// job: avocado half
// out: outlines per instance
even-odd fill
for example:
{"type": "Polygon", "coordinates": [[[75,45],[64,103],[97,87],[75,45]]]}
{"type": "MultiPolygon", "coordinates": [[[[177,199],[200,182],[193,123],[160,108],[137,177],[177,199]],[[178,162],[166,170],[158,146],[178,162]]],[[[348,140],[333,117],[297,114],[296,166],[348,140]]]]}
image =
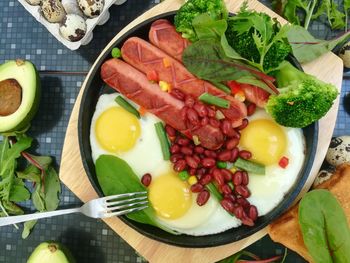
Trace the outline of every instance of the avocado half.
{"type": "Polygon", "coordinates": [[[38,73],[35,67],[31,62],[17,59],[5,62],[6,63],[0,65],[0,103],[1,107],[0,114],[0,132],[7,132],[20,131],[28,127],[38,108],[40,97],[40,81],[38,73]]]}
{"type": "Polygon", "coordinates": [[[51,241],[47,241],[49,242],[44,242],[37,246],[30,256],[27,261],[27,263],[74,263],[76,262],[69,250],[63,245],[57,242],[51,241]]]}

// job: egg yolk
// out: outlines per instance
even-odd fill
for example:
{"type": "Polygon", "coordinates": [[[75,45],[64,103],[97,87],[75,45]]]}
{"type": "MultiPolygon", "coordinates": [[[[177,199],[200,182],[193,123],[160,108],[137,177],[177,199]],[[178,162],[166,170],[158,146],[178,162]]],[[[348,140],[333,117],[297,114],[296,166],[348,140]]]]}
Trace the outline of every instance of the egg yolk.
{"type": "Polygon", "coordinates": [[[243,129],[241,133],[240,146],[246,150],[250,151],[252,154],[252,160],[265,165],[269,165],[278,163],[278,162],[283,155],[286,149],[287,141],[286,135],[283,130],[279,125],[272,121],[267,119],[262,119],[258,120],[251,121],[247,127],[243,129]]]}
{"type": "Polygon", "coordinates": [[[126,151],[132,148],[135,144],[140,135],[141,130],[139,121],[137,117],[120,107],[111,107],[102,113],[98,118],[96,122],[95,131],[97,140],[102,147],[106,150],[113,153],[122,152],[126,151]]]}
{"type": "Polygon", "coordinates": [[[191,206],[192,202],[192,195],[187,184],[179,179],[175,173],[169,173],[160,176],[154,179],[151,183],[149,187],[149,199],[152,205],[158,216],[168,219],[176,219],[181,217],[188,211],[191,206]]]}

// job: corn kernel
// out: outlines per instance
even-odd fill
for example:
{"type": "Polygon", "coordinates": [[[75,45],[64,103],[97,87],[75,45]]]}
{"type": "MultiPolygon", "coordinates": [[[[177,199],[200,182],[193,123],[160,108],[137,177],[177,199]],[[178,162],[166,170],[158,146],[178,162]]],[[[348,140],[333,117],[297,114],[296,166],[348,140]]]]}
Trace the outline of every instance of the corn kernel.
{"type": "Polygon", "coordinates": [[[242,102],[244,102],[246,98],[245,99],[245,95],[243,91],[238,91],[240,92],[235,93],[234,98],[242,102]]]}
{"type": "Polygon", "coordinates": [[[170,89],[171,84],[170,86],[170,84],[164,81],[159,81],[159,85],[161,90],[165,92],[168,92],[170,89]]]}
{"type": "Polygon", "coordinates": [[[193,176],[193,175],[188,178],[188,183],[191,185],[193,185],[199,181],[197,180],[196,176],[193,176]]]}
{"type": "Polygon", "coordinates": [[[233,173],[235,173],[237,171],[236,167],[233,167],[229,170],[233,173]]]}

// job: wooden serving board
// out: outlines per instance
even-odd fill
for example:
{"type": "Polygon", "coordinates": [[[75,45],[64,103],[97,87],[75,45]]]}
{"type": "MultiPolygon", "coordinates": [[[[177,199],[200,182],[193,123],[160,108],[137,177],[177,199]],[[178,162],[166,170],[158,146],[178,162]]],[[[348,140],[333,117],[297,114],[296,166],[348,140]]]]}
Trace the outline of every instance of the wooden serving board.
{"type": "MultiPolygon", "coordinates": [[[[151,262],[214,262],[233,254],[263,237],[267,232],[266,228],[249,237],[237,242],[217,247],[196,249],[188,248],[183,248],[169,245],[150,239],[140,234],[125,224],[119,218],[111,218],[104,220],[115,232],[127,242],[145,258],[151,262]]],[[[82,94],[86,86],[86,80],[82,86],[71,115],[66,134],[62,155],[62,159],[60,169],[60,178],[64,184],[84,202],[98,197],[90,183],[88,178],[84,170],[79,150],[77,126],[78,118],[78,113],[80,106],[82,94]]],[[[313,167],[308,179],[300,196],[306,192],[310,187],[324,159],[333,131],[335,124],[339,102],[339,98],[327,115],[319,123],[319,137],[317,149],[317,153],[313,167]]],[[[333,83],[340,91],[342,81],[343,65],[341,59],[330,52],[315,61],[303,66],[305,71],[316,76],[326,82],[333,83]]],[[[166,0],[137,18],[116,35],[112,42],[113,42],[131,28],[143,21],[158,14],[178,9],[183,4],[184,0],[166,0]]],[[[249,0],[249,8],[259,11],[265,12],[274,17],[278,18],[282,24],[287,22],[256,0],[249,0]]],[[[228,9],[232,12],[237,12],[244,0],[226,1],[228,9]]],[[[112,45],[110,43],[102,53],[112,45]]]]}

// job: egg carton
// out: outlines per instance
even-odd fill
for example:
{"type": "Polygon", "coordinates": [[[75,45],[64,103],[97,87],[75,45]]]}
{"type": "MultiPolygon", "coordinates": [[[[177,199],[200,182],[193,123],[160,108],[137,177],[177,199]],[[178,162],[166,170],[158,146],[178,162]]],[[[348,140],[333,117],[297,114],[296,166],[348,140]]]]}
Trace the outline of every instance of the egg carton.
{"type": "Polygon", "coordinates": [[[25,0],[18,0],[29,13],[39,22],[44,25],[51,34],[60,42],[64,45],[71,50],[76,50],[82,45],[87,45],[93,38],[93,29],[98,25],[102,25],[107,22],[110,17],[110,14],[108,10],[113,4],[120,5],[126,2],[128,0],[106,0],[102,11],[100,15],[96,17],[92,18],[86,18],[86,25],[87,27],[85,35],[81,40],[74,42],[69,41],[61,36],[59,30],[59,23],[51,23],[47,21],[40,11],[40,6],[35,6],[31,5],[25,0]]]}

